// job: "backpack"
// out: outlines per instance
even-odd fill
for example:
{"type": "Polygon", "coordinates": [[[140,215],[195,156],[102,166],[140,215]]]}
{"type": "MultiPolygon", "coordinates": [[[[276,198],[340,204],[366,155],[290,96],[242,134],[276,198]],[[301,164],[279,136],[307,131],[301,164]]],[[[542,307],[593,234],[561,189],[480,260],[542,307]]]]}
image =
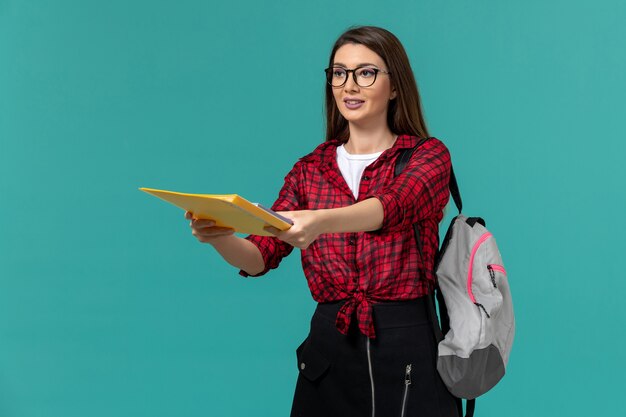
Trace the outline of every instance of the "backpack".
{"type": "MultiPolygon", "coordinates": [[[[466,416],[473,416],[476,398],[491,389],[504,375],[514,336],[515,326],[512,302],[505,268],[494,237],[485,227],[485,221],[479,217],[467,217],[462,214],[462,201],[454,173],[451,168],[449,188],[459,214],[453,218],[435,260],[437,284],[434,293],[428,298],[435,337],[438,343],[437,368],[440,376],[450,392],[456,397],[460,417],[462,413],[461,399],[467,399],[466,416]],[[434,300],[436,296],[442,325],[438,321],[434,300]]],[[[396,162],[395,171],[396,176],[401,172],[415,150],[429,138],[424,138],[412,149],[404,150],[396,162]]],[[[418,225],[414,224],[414,231],[418,249],[421,256],[421,246],[418,225]]]]}

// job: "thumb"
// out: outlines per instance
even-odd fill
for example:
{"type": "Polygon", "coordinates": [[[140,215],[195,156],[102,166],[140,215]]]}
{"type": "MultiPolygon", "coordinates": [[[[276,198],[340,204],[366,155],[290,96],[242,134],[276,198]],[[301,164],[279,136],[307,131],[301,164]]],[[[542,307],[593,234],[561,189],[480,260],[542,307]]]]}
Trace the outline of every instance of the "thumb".
{"type": "Polygon", "coordinates": [[[270,225],[266,226],[265,225],[264,230],[265,230],[270,233],[276,236],[278,236],[281,232],[280,230],[272,226],[268,226],[270,225]]]}

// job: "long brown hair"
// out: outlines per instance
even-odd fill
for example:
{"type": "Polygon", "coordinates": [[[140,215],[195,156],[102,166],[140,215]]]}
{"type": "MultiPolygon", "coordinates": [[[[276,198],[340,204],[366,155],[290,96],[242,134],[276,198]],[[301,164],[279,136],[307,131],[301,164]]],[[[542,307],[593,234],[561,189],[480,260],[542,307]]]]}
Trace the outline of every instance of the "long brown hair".
{"type": "MultiPolygon", "coordinates": [[[[387,116],[387,122],[390,129],[393,133],[425,137],[429,136],[422,112],[419,93],[412,69],[407,55],[404,48],[396,36],[383,28],[371,26],[359,26],[350,28],[339,37],[335,43],[330,54],[328,67],[332,67],[335,54],[338,49],[345,44],[350,43],[362,44],[380,56],[384,61],[390,73],[391,81],[397,92],[396,98],[390,101],[387,116]]],[[[326,120],[326,140],[338,139],[344,143],[349,139],[349,129],[347,120],[340,113],[335,102],[331,86],[326,82],[325,106],[326,120]]]]}

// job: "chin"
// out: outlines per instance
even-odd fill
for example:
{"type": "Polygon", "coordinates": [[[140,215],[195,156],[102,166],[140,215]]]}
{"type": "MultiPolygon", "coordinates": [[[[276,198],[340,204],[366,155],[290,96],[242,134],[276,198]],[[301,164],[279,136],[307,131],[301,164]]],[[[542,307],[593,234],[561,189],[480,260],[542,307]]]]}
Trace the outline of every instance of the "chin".
{"type": "Polygon", "coordinates": [[[344,113],[340,112],[345,119],[349,121],[356,121],[364,119],[367,119],[368,117],[367,115],[360,112],[349,111],[344,113]]]}
{"type": "Polygon", "coordinates": [[[377,119],[377,117],[376,116],[368,115],[360,115],[353,114],[346,116],[347,115],[343,115],[343,116],[348,122],[358,124],[366,124],[372,121],[377,119]]]}

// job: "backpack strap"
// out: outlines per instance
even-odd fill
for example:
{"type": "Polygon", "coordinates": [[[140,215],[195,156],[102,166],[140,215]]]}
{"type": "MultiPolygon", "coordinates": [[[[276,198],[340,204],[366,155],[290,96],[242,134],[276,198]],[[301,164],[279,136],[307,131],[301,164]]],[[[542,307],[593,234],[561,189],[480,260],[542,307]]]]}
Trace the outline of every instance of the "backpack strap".
{"type": "MultiPolygon", "coordinates": [[[[431,137],[423,138],[411,149],[403,149],[399,157],[397,158],[394,172],[394,176],[398,176],[405,167],[413,154],[419,147],[431,137]]],[[[460,215],[462,211],[462,200],[456,178],[454,172],[452,165],[449,180],[449,189],[455,204],[460,215]]],[[[419,232],[418,225],[414,223],[413,227],[419,253],[421,259],[423,258],[422,243],[419,232]]]]}
{"type": "MultiPolygon", "coordinates": [[[[414,148],[410,149],[403,149],[402,152],[396,161],[394,176],[398,176],[403,170],[410,159],[412,155],[426,140],[431,139],[428,137],[420,140],[414,148]]],[[[459,189],[456,178],[454,172],[452,165],[451,168],[449,183],[449,189],[456,206],[460,215],[462,211],[462,201],[459,189]]]]}
{"type": "MultiPolygon", "coordinates": [[[[437,345],[444,338],[444,334],[448,332],[450,328],[449,323],[449,318],[444,298],[437,282],[432,293],[426,297],[429,319],[431,321],[437,345]],[[441,318],[441,325],[440,325],[435,304],[435,298],[439,307],[439,314],[441,318]]],[[[414,148],[408,149],[404,149],[396,161],[394,176],[398,176],[406,166],[412,155],[429,137],[420,140],[414,148]]],[[[449,185],[449,190],[460,215],[462,211],[462,201],[459,189],[453,169],[451,165],[449,185]]],[[[421,260],[423,258],[422,247],[418,225],[417,223],[413,225],[414,234],[421,260]]],[[[466,412],[465,417],[473,417],[475,406],[475,399],[466,401],[466,412]]],[[[462,399],[455,397],[456,404],[459,417],[463,416],[463,410],[462,399]]],[[[439,254],[436,256],[438,261],[439,254]]]]}
{"type": "MultiPolygon", "coordinates": [[[[394,172],[394,176],[398,176],[403,170],[407,164],[413,154],[423,143],[427,141],[430,137],[422,138],[413,148],[409,149],[403,149],[399,157],[397,158],[394,172]]],[[[422,244],[420,237],[418,225],[414,223],[413,227],[418,250],[420,255],[420,259],[423,259],[422,244]]]]}
{"type": "MultiPolygon", "coordinates": [[[[444,338],[444,334],[441,327],[440,327],[435,305],[435,292],[440,296],[438,300],[441,304],[443,302],[443,298],[441,295],[440,291],[434,291],[426,297],[429,319],[432,324],[436,342],[438,343],[444,338]]],[[[396,162],[394,175],[398,176],[402,171],[410,159],[412,155],[428,138],[422,138],[414,148],[410,149],[404,149],[398,158],[396,162]]],[[[423,259],[422,245],[418,224],[413,224],[414,235],[420,257],[420,259],[423,259]]],[[[442,308],[440,303],[440,311],[446,312],[444,321],[444,317],[442,317],[442,326],[445,328],[449,328],[449,321],[445,307],[442,308]]],[[[460,195],[458,192],[458,187],[455,180],[454,182],[457,196],[459,196],[459,202],[458,207],[460,203],[460,195]]],[[[436,284],[435,290],[439,289],[437,284],[436,284]]]]}
{"type": "Polygon", "coordinates": [[[413,148],[407,149],[403,149],[400,155],[396,161],[394,176],[398,176],[403,170],[410,159],[413,153],[424,143],[432,137],[426,137],[428,138],[423,138],[419,140],[417,144],[413,148]]]}
{"type": "Polygon", "coordinates": [[[460,215],[462,211],[462,202],[460,193],[454,172],[452,165],[451,168],[449,185],[449,189],[456,206],[460,215]]]}

